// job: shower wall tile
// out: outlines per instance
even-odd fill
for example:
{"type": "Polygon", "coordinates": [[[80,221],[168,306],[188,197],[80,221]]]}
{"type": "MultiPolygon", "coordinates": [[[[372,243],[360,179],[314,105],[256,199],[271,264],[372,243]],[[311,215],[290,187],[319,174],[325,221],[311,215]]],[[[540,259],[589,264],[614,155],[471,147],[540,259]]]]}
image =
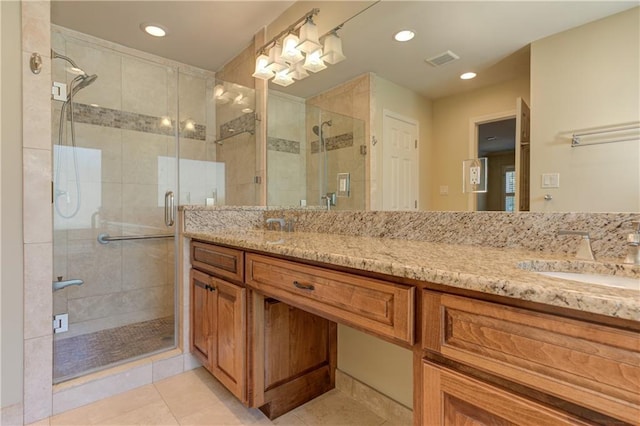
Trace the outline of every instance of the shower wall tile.
{"type": "Polygon", "coordinates": [[[129,226],[125,231],[130,233],[141,232],[149,233],[151,229],[171,232],[166,227],[164,221],[164,194],[167,189],[173,189],[164,186],[156,185],[134,184],[123,184],[122,193],[122,221],[129,226]]]}
{"type": "MultiPolygon", "coordinates": [[[[63,314],[64,313],[68,313],[68,301],[66,293],[63,290],[53,292],[53,315],[63,314]]],[[[63,334],[54,335],[54,339],[57,337],[63,334]]]]}
{"type": "Polygon", "coordinates": [[[26,1],[22,3],[22,49],[26,52],[37,52],[44,56],[49,57],[50,45],[50,39],[51,27],[49,1],[26,1]]]}
{"type": "Polygon", "coordinates": [[[51,151],[37,149],[25,148],[23,151],[23,183],[25,190],[23,196],[24,242],[31,243],[50,242],[52,238],[52,220],[50,208],[51,192],[51,151]],[[46,204],[47,208],[43,208],[46,204]]]}
{"type": "MultiPolygon", "coordinates": [[[[353,132],[349,132],[340,134],[333,136],[325,137],[326,149],[327,151],[331,151],[341,149],[352,147],[354,143],[353,140],[353,132]]],[[[310,145],[311,153],[316,154],[320,152],[320,144],[318,139],[311,141],[310,145]]]]}
{"type": "Polygon", "coordinates": [[[126,130],[123,131],[122,158],[123,165],[122,172],[122,181],[126,184],[141,184],[156,185],[159,179],[158,160],[161,157],[169,157],[168,146],[170,137],[146,133],[136,132],[126,130]]]}
{"type": "Polygon", "coordinates": [[[184,73],[180,73],[179,78],[179,94],[180,116],[180,121],[191,119],[199,123],[206,123],[207,118],[205,113],[207,112],[205,94],[206,96],[206,79],[198,76],[191,75],[184,73]]]}
{"type": "Polygon", "coordinates": [[[63,387],[53,394],[53,413],[54,415],[115,395],[152,383],[152,363],[140,361],[132,365],[124,366],[107,376],[103,376],[91,381],[87,381],[77,386],[69,387],[63,387]]]}
{"type": "Polygon", "coordinates": [[[24,66],[22,75],[24,87],[22,94],[23,104],[23,111],[25,115],[23,122],[23,147],[51,150],[50,126],[52,113],[49,102],[45,103],[35,101],[43,98],[43,93],[47,99],[50,92],[51,76],[51,62],[46,55],[43,59],[43,66],[40,74],[33,74],[28,66],[31,54],[23,51],[22,58],[24,66]]]}
{"type": "Polygon", "coordinates": [[[128,325],[141,322],[153,320],[160,318],[172,316],[174,312],[173,306],[169,307],[159,307],[149,310],[138,310],[134,312],[91,320],[70,324],[68,332],[61,334],[57,334],[53,337],[57,340],[64,339],[81,335],[128,325]]]}
{"type": "Polygon", "coordinates": [[[159,313],[163,308],[172,307],[174,298],[172,285],[166,286],[150,287],[145,289],[126,291],[78,299],[68,300],[70,311],[75,312],[75,317],[76,321],[84,321],[117,316],[138,311],[151,310],[155,310],[159,313]]]}
{"type": "MultiPolygon", "coordinates": [[[[88,104],[96,104],[105,108],[110,108],[118,110],[122,109],[122,78],[123,74],[121,70],[122,66],[121,56],[109,50],[99,48],[88,43],[72,38],[67,38],[66,49],[66,55],[71,58],[90,75],[94,74],[98,75],[98,79],[93,83],[80,91],[74,96],[74,102],[88,104]]],[[[73,78],[72,74],[67,73],[67,84],[73,78]]],[[[60,58],[55,61],[64,63],[60,58]]]]}
{"type": "Polygon", "coordinates": [[[207,154],[207,144],[199,140],[187,139],[182,138],[180,142],[180,151],[179,155],[181,159],[185,159],[204,160],[207,154]]]}
{"type": "Polygon", "coordinates": [[[152,371],[153,383],[163,379],[182,373],[184,370],[184,354],[179,354],[179,355],[164,359],[154,359],[152,366],[152,371]]]}
{"type": "Polygon", "coordinates": [[[282,139],[283,138],[267,137],[267,150],[283,152],[295,154],[300,154],[300,142],[292,140],[282,139]]]}
{"type": "Polygon", "coordinates": [[[24,266],[25,270],[24,279],[24,298],[29,301],[24,310],[24,335],[26,339],[51,335],[52,331],[51,309],[52,303],[52,297],[51,274],[53,267],[52,243],[41,243],[39,244],[26,244],[24,250],[24,266]]]}
{"type": "Polygon", "coordinates": [[[167,83],[168,83],[167,67],[136,59],[124,56],[122,59],[122,73],[123,77],[122,86],[122,109],[126,111],[149,115],[159,117],[168,115],[167,83]]]}
{"type": "MultiPolygon", "coordinates": [[[[85,283],[80,286],[72,286],[59,291],[65,293],[70,301],[98,295],[102,295],[122,290],[122,243],[113,242],[105,245],[99,243],[94,239],[90,240],[81,240],[69,241],[68,248],[68,277],[82,279],[85,283]]],[[[70,324],[80,321],[70,303],[70,324]]]]}
{"type": "MultiPolygon", "coordinates": [[[[100,155],[100,163],[102,182],[122,182],[122,167],[123,155],[122,148],[123,130],[80,123],[76,123],[76,140],[77,146],[85,148],[99,151],[100,155]]],[[[80,173],[81,178],[90,175],[90,173],[80,173]]]]}
{"type": "Polygon", "coordinates": [[[52,411],[52,379],[53,374],[52,367],[52,335],[25,340],[24,345],[24,418],[25,425],[50,416],[52,411]]]}
{"type": "Polygon", "coordinates": [[[111,233],[114,235],[121,235],[122,231],[122,202],[123,198],[122,193],[122,183],[102,183],[102,206],[99,214],[96,218],[96,222],[99,232],[106,232],[111,233]]]}
{"type": "Polygon", "coordinates": [[[173,281],[167,283],[167,245],[165,241],[161,240],[142,240],[138,241],[130,241],[123,245],[123,291],[145,288],[168,284],[173,284],[173,281]]]}

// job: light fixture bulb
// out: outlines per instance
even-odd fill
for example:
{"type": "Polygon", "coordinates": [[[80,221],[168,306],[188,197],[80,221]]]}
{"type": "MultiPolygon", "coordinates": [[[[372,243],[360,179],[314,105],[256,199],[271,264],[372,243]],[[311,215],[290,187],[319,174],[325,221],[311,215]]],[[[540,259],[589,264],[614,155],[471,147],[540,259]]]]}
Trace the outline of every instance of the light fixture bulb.
{"type": "Polygon", "coordinates": [[[190,131],[196,130],[195,129],[195,121],[191,119],[187,119],[185,122],[184,129],[190,131]]]}
{"type": "Polygon", "coordinates": [[[307,70],[315,73],[327,68],[322,58],[322,48],[307,54],[303,68],[307,70]]]}
{"type": "Polygon", "coordinates": [[[274,72],[267,68],[267,66],[269,63],[269,57],[264,54],[260,54],[256,59],[255,70],[252,76],[263,80],[269,80],[274,76],[274,72]]]}
{"type": "Polygon", "coordinates": [[[304,69],[302,61],[298,63],[293,65],[289,68],[289,74],[293,79],[297,80],[301,80],[309,76],[308,72],[304,69]]]}
{"type": "Polygon", "coordinates": [[[277,72],[273,80],[272,79],[273,83],[277,84],[284,87],[288,86],[294,83],[294,82],[293,78],[289,75],[289,71],[290,70],[287,69],[277,72]]]}
{"type": "Polygon", "coordinates": [[[284,38],[282,45],[282,49],[281,58],[291,64],[295,64],[303,60],[304,56],[296,46],[299,44],[299,38],[295,34],[291,33],[284,38]]]}
{"type": "Polygon", "coordinates": [[[164,116],[161,118],[160,125],[163,127],[171,127],[172,125],[170,117],[166,116],[164,116]]]}
{"type": "Polygon", "coordinates": [[[245,108],[241,110],[244,113],[252,113],[253,111],[253,109],[249,108],[245,108]]]}
{"type": "Polygon", "coordinates": [[[315,51],[321,47],[318,37],[318,31],[316,26],[313,21],[309,18],[300,28],[299,33],[299,44],[296,46],[299,50],[307,54],[315,51]]]}
{"type": "Polygon", "coordinates": [[[346,58],[343,53],[342,48],[342,41],[335,31],[325,37],[324,44],[324,54],[322,57],[322,59],[330,64],[335,64],[340,62],[346,58]]]}
{"type": "Polygon", "coordinates": [[[225,92],[224,87],[222,84],[218,84],[214,86],[214,97],[217,99],[221,98],[224,92],[225,92]]]}
{"type": "Polygon", "coordinates": [[[276,43],[274,46],[269,49],[269,62],[267,66],[267,69],[275,73],[282,71],[288,68],[287,64],[282,57],[282,46],[276,43]]]}
{"type": "Polygon", "coordinates": [[[167,32],[166,28],[157,24],[144,23],[139,27],[146,33],[152,36],[157,37],[162,37],[166,36],[167,32]]]}
{"type": "Polygon", "coordinates": [[[415,32],[407,29],[408,30],[402,30],[398,32],[393,36],[396,41],[403,42],[409,41],[415,37],[415,32]]]}
{"type": "Polygon", "coordinates": [[[459,77],[464,80],[472,79],[476,77],[476,73],[472,72],[466,72],[459,77]]]}

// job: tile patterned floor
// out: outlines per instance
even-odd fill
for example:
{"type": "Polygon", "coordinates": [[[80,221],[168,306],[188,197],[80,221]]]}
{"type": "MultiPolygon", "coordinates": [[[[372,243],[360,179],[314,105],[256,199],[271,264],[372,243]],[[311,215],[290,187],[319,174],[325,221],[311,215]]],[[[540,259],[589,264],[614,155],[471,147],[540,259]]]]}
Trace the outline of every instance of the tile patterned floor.
{"type": "Polygon", "coordinates": [[[247,409],[221,385],[202,367],[121,394],[52,417],[36,424],[46,426],[97,425],[205,425],[209,426],[230,425],[240,425],[263,426],[269,425],[290,426],[313,426],[317,425],[338,426],[401,426],[392,419],[385,419],[373,413],[360,403],[338,390],[333,390],[278,418],[272,422],[256,409],[247,409]]]}
{"type": "Polygon", "coordinates": [[[174,325],[173,316],[128,325],[64,339],[54,339],[54,383],[58,383],[96,369],[174,346],[174,325]]]}

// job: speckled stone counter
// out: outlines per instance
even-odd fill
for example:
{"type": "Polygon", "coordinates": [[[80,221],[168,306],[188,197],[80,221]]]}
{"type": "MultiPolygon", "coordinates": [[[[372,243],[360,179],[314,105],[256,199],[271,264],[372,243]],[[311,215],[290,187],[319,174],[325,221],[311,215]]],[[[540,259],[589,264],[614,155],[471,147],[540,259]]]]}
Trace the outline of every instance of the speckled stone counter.
{"type": "MultiPolygon", "coordinates": [[[[529,270],[537,265],[535,261],[546,261],[577,270],[584,266],[567,255],[555,253],[543,253],[529,250],[431,242],[405,239],[331,234],[311,232],[284,232],[221,226],[196,230],[187,228],[183,236],[195,239],[278,255],[423,281],[566,308],[636,321],[640,320],[640,289],[631,290],[586,284],[543,276],[529,270]]],[[[617,274],[638,278],[640,287],[640,267],[622,266],[604,262],[597,266],[607,268],[617,274]]]]}

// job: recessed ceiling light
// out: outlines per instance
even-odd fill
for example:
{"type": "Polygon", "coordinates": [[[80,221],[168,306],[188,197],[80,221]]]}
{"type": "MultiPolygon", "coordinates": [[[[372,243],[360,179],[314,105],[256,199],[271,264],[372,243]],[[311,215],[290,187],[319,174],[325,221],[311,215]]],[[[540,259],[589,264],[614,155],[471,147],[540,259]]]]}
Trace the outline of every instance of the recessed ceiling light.
{"type": "Polygon", "coordinates": [[[397,41],[401,42],[405,42],[410,40],[414,38],[415,34],[415,32],[411,30],[401,30],[394,35],[394,39],[397,41]]]}
{"type": "Polygon", "coordinates": [[[465,80],[472,79],[476,77],[476,73],[472,72],[466,72],[460,76],[460,78],[465,80]]]}
{"type": "Polygon", "coordinates": [[[249,108],[246,108],[242,109],[242,112],[245,113],[252,113],[253,111],[253,109],[249,108]]]}
{"type": "Polygon", "coordinates": [[[167,33],[167,29],[157,24],[154,24],[144,23],[140,25],[140,27],[146,33],[155,37],[164,37],[167,33]]]}

